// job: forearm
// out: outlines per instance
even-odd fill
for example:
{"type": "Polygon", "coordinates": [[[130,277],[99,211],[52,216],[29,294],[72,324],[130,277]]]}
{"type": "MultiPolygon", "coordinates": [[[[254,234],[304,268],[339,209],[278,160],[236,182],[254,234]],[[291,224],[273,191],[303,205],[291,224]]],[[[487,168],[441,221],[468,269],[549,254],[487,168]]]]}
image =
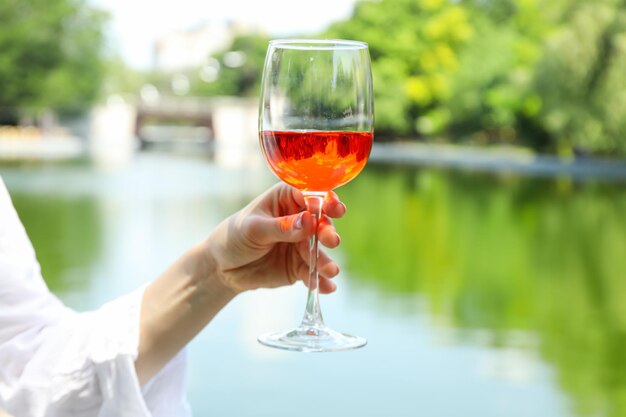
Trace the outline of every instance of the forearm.
{"type": "Polygon", "coordinates": [[[194,246],[189,250],[146,288],[143,298],[141,310],[139,351],[135,366],[140,383],[145,383],[161,369],[171,358],[200,332],[223,307],[235,296],[235,292],[224,285],[217,275],[215,261],[206,253],[205,243],[194,246]]]}

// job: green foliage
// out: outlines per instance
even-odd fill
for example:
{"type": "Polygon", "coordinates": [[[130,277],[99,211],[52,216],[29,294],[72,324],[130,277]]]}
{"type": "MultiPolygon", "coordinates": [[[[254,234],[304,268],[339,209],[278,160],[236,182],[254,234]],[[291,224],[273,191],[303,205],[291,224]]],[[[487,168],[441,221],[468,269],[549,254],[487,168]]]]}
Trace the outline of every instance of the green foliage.
{"type": "Polygon", "coordinates": [[[377,132],[384,134],[412,134],[419,130],[424,134],[436,133],[437,129],[445,127],[447,115],[439,110],[437,105],[450,96],[452,75],[458,70],[458,50],[471,39],[474,29],[470,24],[467,10],[460,5],[443,0],[383,0],[379,2],[358,2],[351,20],[332,25],[324,35],[331,37],[355,39],[369,42],[375,84],[377,132]],[[433,112],[433,122],[418,123],[418,115],[424,115],[433,112]]]}
{"type": "Polygon", "coordinates": [[[568,10],[567,19],[547,40],[544,54],[537,67],[535,75],[535,86],[540,95],[543,105],[539,120],[555,138],[560,149],[578,148],[599,153],[626,153],[626,70],[626,2],[613,0],[600,0],[592,3],[578,2],[568,10]]]}
{"type": "Polygon", "coordinates": [[[377,132],[395,136],[446,137],[453,142],[468,139],[478,143],[505,142],[568,154],[577,149],[593,153],[620,154],[626,153],[626,71],[626,2],[619,0],[602,0],[591,2],[580,0],[382,0],[357,2],[352,19],[332,25],[324,36],[364,40],[369,43],[373,62],[376,102],[377,132]]]}
{"type": "Polygon", "coordinates": [[[508,140],[569,154],[576,149],[597,153],[624,153],[626,128],[623,92],[626,88],[626,76],[623,69],[626,58],[626,4],[618,1],[604,0],[592,3],[575,0],[548,1],[534,0],[512,0],[482,3],[474,6],[473,18],[483,17],[482,24],[475,24],[478,32],[474,42],[466,48],[461,59],[462,67],[469,69],[458,72],[454,96],[456,102],[445,103],[451,109],[454,131],[463,134],[474,133],[481,141],[508,140]],[[512,7],[503,7],[506,2],[512,7]]]}
{"type": "Polygon", "coordinates": [[[105,76],[101,88],[101,93],[104,98],[112,94],[130,94],[134,95],[139,93],[142,87],[146,82],[150,82],[152,75],[148,74],[144,71],[131,68],[126,64],[120,56],[109,56],[104,63],[104,68],[105,76]]]}
{"type": "Polygon", "coordinates": [[[225,95],[248,96],[258,96],[262,72],[269,38],[262,35],[243,35],[235,38],[232,44],[227,50],[217,53],[214,57],[219,64],[218,77],[213,81],[204,81],[201,76],[200,69],[191,75],[191,90],[190,94],[202,96],[221,96],[225,95]],[[231,67],[225,65],[226,54],[235,51],[245,54],[245,60],[241,66],[231,67]]]}
{"type": "Polygon", "coordinates": [[[4,107],[15,106],[19,104],[36,102],[45,84],[46,77],[49,70],[60,62],[62,55],[61,46],[56,35],[62,30],[62,19],[69,11],[66,3],[54,2],[51,7],[46,0],[33,1],[7,0],[0,3],[0,49],[2,53],[0,57],[0,105],[4,107]]]}
{"type": "Polygon", "coordinates": [[[0,3],[0,51],[0,86],[0,107],[14,111],[49,107],[59,109],[78,109],[96,98],[103,73],[101,62],[104,41],[102,31],[106,16],[81,0],[5,0],[0,3]]]}
{"type": "Polygon", "coordinates": [[[268,36],[256,34],[252,35],[240,35],[236,37],[228,48],[213,55],[206,57],[206,61],[202,66],[177,71],[173,73],[169,72],[157,71],[141,74],[128,69],[120,61],[112,61],[110,66],[108,79],[112,81],[108,89],[113,91],[138,92],[142,84],[148,83],[153,85],[162,93],[166,95],[173,95],[177,94],[172,85],[174,77],[183,76],[189,81],[189,90],[183,93],[190,96],[204,97],[217,96],[241,96],[245,97],[258,96],[266,51],[269,40],[268,36]],[[235,66],[229,59],[234,54],[238,57],[235,66]]]}

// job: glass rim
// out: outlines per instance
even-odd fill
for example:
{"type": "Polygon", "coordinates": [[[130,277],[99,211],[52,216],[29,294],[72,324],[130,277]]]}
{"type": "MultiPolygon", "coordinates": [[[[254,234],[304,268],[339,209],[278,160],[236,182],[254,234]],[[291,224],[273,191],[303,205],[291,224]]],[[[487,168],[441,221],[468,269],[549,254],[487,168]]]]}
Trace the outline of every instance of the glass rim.
{"type": "Polygon", "coordinates": [[[278,39],[270,40],[269,45],[272,47],[284,49],[307,50],[325,50],[348,49],[354,49],[356,50],[368,48],[368,43],[361,41],[338,39],[323,39],[301,38],[295,38],[293,39],[278,39]]]}

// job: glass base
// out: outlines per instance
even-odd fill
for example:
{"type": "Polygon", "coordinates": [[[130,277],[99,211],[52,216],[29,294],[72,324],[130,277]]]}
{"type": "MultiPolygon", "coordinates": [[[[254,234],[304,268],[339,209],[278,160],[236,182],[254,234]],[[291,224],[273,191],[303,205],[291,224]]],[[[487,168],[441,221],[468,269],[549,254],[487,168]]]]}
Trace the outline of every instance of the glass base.
{"type": "Polygon", "coordinates": [[[342,333],[333,330],[325,326],[315,327],[300,326],[292,330],[280,332],[275,332],[262,335],[257,340],[262,344],[270,347],[293,351],[308,352],[329,352],[351,350],[365,346],[367,342],[365,338],[342,333]]]}

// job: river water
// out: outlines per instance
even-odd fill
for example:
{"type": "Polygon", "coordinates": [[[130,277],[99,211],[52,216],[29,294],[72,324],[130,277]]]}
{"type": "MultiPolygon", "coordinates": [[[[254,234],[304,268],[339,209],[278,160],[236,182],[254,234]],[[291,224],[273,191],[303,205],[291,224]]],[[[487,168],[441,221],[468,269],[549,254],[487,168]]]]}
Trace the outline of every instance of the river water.
{"type": "MultiPolygon", "coordinates": [[[[432,168],[405,168],[371,165],[353,182],[337,190],[348,206],[348,215],[336,222],[343,244],[331,253],[342,267],[337,294],[321,297],[325,321],[335,328],[367,337],[367,347],[349,353],[305,354],[277,351],[259,345],[255,339],[260,333],[289,327],[301,320],[306,294],[302,285],[271,291],[261,290],[244,294],[227,306],[189,346],[189,397],[196,416],[398,416],[495,417],[626,416],[626,305],[621,298],[626,292],[626,190],[622,185],[555,179],[531,179],[508,174],[492,175],[432,168]]],[[[208,157],[157,153],[139,153],[129,164],[103,168],[88,162],[0,165],[0,171],[38,254],[47,283],[68,305],[80,310],[92,309],[151,280],[186,248],[206,236],[217,223],[276,181],[260,160],[237,168],[220,167],[208,157]]]]}

